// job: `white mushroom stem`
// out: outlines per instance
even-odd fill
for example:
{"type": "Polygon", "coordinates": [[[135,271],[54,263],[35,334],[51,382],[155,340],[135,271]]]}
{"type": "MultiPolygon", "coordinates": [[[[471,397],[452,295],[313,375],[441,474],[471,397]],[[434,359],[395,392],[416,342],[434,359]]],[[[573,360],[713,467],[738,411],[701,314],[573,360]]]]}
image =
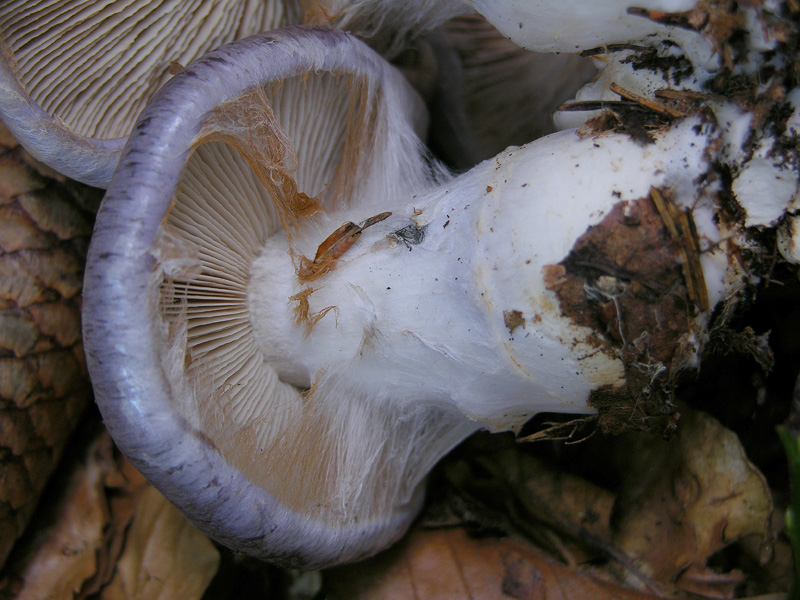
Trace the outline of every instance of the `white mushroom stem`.
{"type": "Polygon", "coordinates": [[[669,39],[684,40],[691,37],[698,41],[697,37],[679,28],[669,28],[629,13],[631,9],[649,10],[666,13],[689,11],[704,2],[696,0],[612,0],[588,4],[579,0],[467,0],[471,5],[507,37],[519,45],[534,51],[573,53],[610,44],[640,43],[654,39],[669,39]]]}
{"type": "MultiPolygon", "coordinates": [[[[647,197],[651,186],[673,188],[682,199],[693,199],[694,181],[707,167],[702,155],[708,138],[686,123],[645,148],[622,136],[582,140],[570,131],[504,153],[426,196],[394,200],[375,207],[395,208],[393,216],[367,229],[330,274],[309,284],[297,282],[284,237],[270,243],[253,265],[250,292],[253,323],[266,360],[275,366],[282,379],[309,388],[321,373],[340,372],[366,395],[388,396],[399,405],[417,402],[454,406],[461,413],[495,430],[516,429],[537,412],[586,412],[591,391],[606,386],[618,387],[625,381],[624,359],[591,343],[598,331],[580,326],[563,315],[556,296],[545,283],[547,268],[564,260],[579,237],[606,217],[615,205],[647,197]],[[309,314],[323,317],[311,327],[293,315],[299,300],[288,300],[309,287],[309,314]]],[[[714,303],[727,293],[725,261],[715,261],[713,252],[706,255],[706,278],[714,303]]],[[[707,205],[695,212],[709,238],[720,239],[707,205]]]]}

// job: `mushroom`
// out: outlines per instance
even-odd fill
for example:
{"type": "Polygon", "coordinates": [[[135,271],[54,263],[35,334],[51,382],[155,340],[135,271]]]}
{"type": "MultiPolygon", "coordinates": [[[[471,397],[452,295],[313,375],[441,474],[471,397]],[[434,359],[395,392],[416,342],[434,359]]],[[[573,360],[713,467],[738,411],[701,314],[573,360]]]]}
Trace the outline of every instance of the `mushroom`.
{"type": "Polygon", "coordinates": [[[151,481],[201,529],[232,548],[283,564],[310,568],[350,561],[376,552],[401,536],[421,506],[426,473],[452,446],[477,429],[518,431],[537,412],[591,413],[608,430],[632,427],[669,431],[675,424],[672,390],[682,372],[696,366],[709,329],[752,279],[743,263],[732,258],[747,241],[718,204],[714,171],[725,130],[697,114],[651,128],[647,144],[598,123],[509,149],[454,178],[429,159],[420,143],[419,99],[394,69],[355,38],[331,29],[288,28],[230,43],[187,66],[158,92],[135,124],[98,216],[86,269],[84,322],[87,359],[98,403],[115,441],[151,481]]]}
{"type": "Polygon", "coordinates": [[[11,0],[0,5],[0,118],[32,155],[67,176],[98,187],[107,187],[130,128],[151,95],[171,76],[170,72],[223,43],[273,28],[301,21],[300,5],[289,0],[216,2],[204,0],[154,2],[150,0],[123,2],[116,0],[65,2],[11,0]]]}
{"type": "MultiPolygon", "coordinates": [[[[205,57],[176,76],[143,114],[133,132],[101,213],[103,222],[117,212],[114,197],[134,198],[141,215],[128,214],[109,229],[98,225],[87,269],[84,320],[95,387],[99,405],[118,444],[168,497],[213,536],[243,550],[286,563],[313,565],[356,558],[397,538],[419,508],[421,489],[411,477],[389,506],[375,507],[365,494],[347,518],[333,517],[345,507],[322,503],[328,482],[345,485],[348,474],[330,472],[349,439],[314,430],[315,415],[302,419],[312,406],[296,387],[278,380],[278,369],[267,364],[250,322],[251,267],[266,243],[283,244],[288,277],[294,273],[281,221],[291,235],[294,223],[309,220],[310,238],[335,216],[315,225],[306,214],[315,211],[319,194],[347,209],[350,197],[393,197],[398,183],[416,188],[429,172],[410,124],[418,120],[419,101],[396,72],[361,45],[335,32],[292,30],[248,40],[205,57]],[[150,231],[122,242],[120,226],[134,225],[150,231]],[[125,310],[118,300],[135,309],[121,322],[102,306],[125,310]],[[114,331],[110,353],[100,347],[106,331],[114,331]],[[119,276],[126,290],[108,288],[119,276]],[[255,94],[250,89],[259,83],[266,89],[255,94]],[[177,203],[161,226],[175,195],[177,203]],[[161,163],[162,179],[151,170],[161,163]],[[301,512],[325,513],[316,519],[301,512]],[[398,119],[404,127],[389,126],[398,119]]],[[[291,322],[274,326],[291,328],[295,320],[286,296],[280,301],[291,322]]],[[[298,231],[292,234],[297,252],[308,252],[298,231]]],[[[284,376],[294,381],[303,377],[283,367],[284,376]]],[[[328,423],[330,427],[349,428],[355,422],[328,423]]],[[[268,351],[279,354],[280,342],[268,351]]]]}

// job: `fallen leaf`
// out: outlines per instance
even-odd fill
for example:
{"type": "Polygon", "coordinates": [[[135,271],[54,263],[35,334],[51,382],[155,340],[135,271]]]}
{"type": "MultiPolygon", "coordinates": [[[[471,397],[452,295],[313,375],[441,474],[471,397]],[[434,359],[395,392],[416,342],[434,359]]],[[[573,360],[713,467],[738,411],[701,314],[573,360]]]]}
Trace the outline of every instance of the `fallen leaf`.
{"type": "Polygon", "coordinates": [[[70,459],[63,464],[57,476],[54,496],[46,498],[44,505],[34,516],[33,525],[15,549],[0,579],[0,598],[14,598],[18,600],[67,600],[89,598],[118,600],[139,598],[149,600],[192,600],[200,598],[216,572],[220,555],[210,541],[191,525],[162,495],[149,485],[141,474],[115,449],[108,433],[100,426],[98,414],[82,427],[70,459]]]}
{"type": "Polygon", "coordinates": [[[172,505],[154,488],[148,487],[143,494],[127,536],[125,549],[116,566],[116,575],[100,596],[104,600],[192,600],[200,598],[219,567],[220,555],[209,539],[187,521],[179,511],[172,505]]]}
{"type": "Polygon", "coordinates": [[[468,503],[475,506],[470,510],[460,512],[461,520],[485,529],[519,533],[538,546],[556,555],[567,564],[581,564],[609,557],[611,536],[610,521],[616,497],[614,493],[582,477],[527,453],[526,448],[510,438],[505,443],[496,440],[490,449],[485,449],[445,463],[442,470],[462,504],[468,503]]]}
{"type": "Polygon", "coordinates": [[[328,570],[324,576],[331,600],[457,600],[463,598],[487,600],[499,599],[573,600],[587,598],[598,600],[648,600],[656,597],[627,589],[598,577],[588,570],[565,565],[545,556],[541,551],[517,539],[504,537],[470,538],[462,527],[439,530],[415,530],[397,546],[362,563],[328,570]]]}
{"type": "Polygon", "coordinates": [[[675,583],[685,589],[714,597],[731,597],[741,578],[739,573],[721,574],[706,570],[707,560],[721,549],[746,536],[758,536],[764,545],[770,542],[772,503],[770,491],[763,476],[747,458],[737,436],[708,415],[686,409],[679,423],[677,435],[668,441],[632,435],[628,449],[629,469],[616,510],[614,543],[627,554],[638,559],[644,572],[657,581],[675,583]]]}
{"type": "Polygon", "coordinates": [[[592,536],[607,541],[611,539],[610,519],[615,499],[615,494],[581,477],[573,474],[512,448],[491,458],[480,458],[479,463],[495,472],[496,476],[511,483],[513,493],[528,513],[540,521],[567,535],[578,537],[592,536]]]}
{"type": "Polygon", "coordinates": [[[108,518],[108,514],[103,487],[103,469],[96,457],[103,449],[103,440],[97,439],[78,455],[68,472],[61,472],[58,499],[44,510],[36,513],[32,535],[24,538],[21,546],[8,565],[0,584],[0,596],[14,597],[19,600],[70,599],[78,596],[85,583],[95,575],[100,551],[104,541],[104,528],[108,518]]]}

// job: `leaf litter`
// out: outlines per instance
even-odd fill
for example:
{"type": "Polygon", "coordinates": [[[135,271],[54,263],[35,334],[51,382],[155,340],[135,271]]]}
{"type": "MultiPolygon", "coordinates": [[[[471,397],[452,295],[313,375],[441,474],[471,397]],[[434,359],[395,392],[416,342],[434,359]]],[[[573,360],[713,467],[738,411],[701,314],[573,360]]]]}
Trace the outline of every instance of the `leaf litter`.
{"type": "MultiPolygon", "coordinates": [[[[740,597],[746,575],[741,567],[726,569],[713,562],[718,554],[734,547],[757,565],[776,562],[773,498],[765,478],[747,457],[736,435],[709,415],[684,407],[676,435],[668,441],[639,431],[578,444],[566,464],[583,454],[603,461],[605,467],[594,480],[579,468],[570,471],[528,450],[532,446],[516,444],[511,436],[477,435],[441,466],[430,496],[447,500],[434,501],[409,538],[401,545],[360,564],[328,570],[325,582],[331,598],[378,600],[385,598],[724,598],[740,597]]],[[[789,581],[785,578],[761,589],[766,592],[785,591],[789,581]]]]}
{"type": "Polygon", "coordinates": [[[33,526],[14,549],[0,576],[0,598],[30,599],[167,600],[191,600],[200,598],[217,570],[220,555],[212,542],[191,525],[114,447],[109,434],[99,425],[99,419],[96,415],[79,429],[79,440],[73,440],[72,453],[45,494],[45,500],[34,515],[33,526]]]}

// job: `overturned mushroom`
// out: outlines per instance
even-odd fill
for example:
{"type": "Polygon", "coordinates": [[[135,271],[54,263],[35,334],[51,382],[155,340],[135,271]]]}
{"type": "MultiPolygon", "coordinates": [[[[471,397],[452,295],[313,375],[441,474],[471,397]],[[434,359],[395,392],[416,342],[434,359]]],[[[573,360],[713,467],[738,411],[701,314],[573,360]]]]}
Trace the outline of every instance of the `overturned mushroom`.
{"type": "Polygon", "coordinates": [[[99,405],[117,443],[161,490],[207,533],[234,548],[286,564],[313,567],[356,559],[383,548],[403,533],[420,505],[426,472],[450,447],[478,428],[518,430],[537,411],[594,412],[607,429],[632,427],[669,431],[675,419],[670,394],[681,371],[696,365],[715,307],[733,302],[750,277],[737,255],[741,235],[715,202],[717,188],[709,176],[724,131],[696,115],[650,131],[649,144],[614,131],[566,131],[506,152],[453,179],[427,159],[416,137],[422,126],[414,121],[418,99],[392,68],[355,39],[337,31],[291,28],[231,44],[198,60],[163,87],[136,124],[98,217],[87,268],[84,323],[88,361],[99,405]]]}

